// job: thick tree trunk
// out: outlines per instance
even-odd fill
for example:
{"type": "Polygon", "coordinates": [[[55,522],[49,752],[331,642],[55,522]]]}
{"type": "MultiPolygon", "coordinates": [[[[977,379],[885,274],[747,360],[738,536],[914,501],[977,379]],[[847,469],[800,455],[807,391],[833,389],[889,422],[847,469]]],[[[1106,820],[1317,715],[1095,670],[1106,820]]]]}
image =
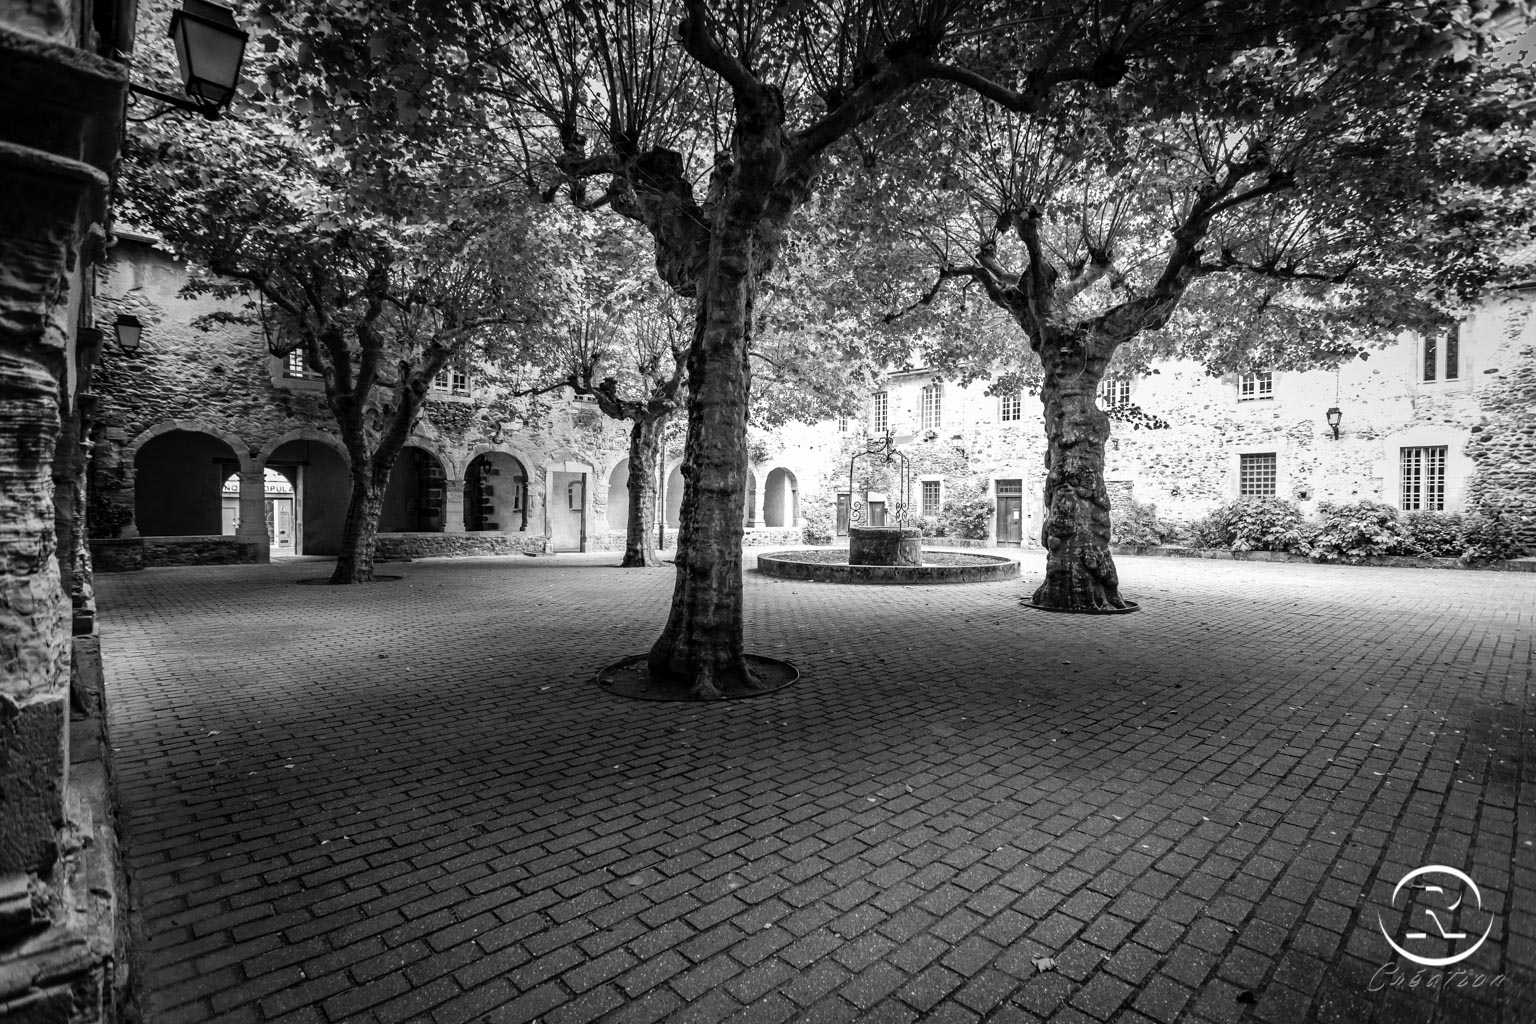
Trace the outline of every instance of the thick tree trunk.
{"type": "Polygon", "coordinates": [[[665,422],[665,418],[643,418],[636,421],[630,431],[628,484],[629,504],[626,525],[626,545],[621,567],[642,567],[661,565],[661,560],[657,551],[654,531],[658,465],[660,453],[660,442],[665,422]]]}
{"type": "Polygon", "coordinates": [[[1047,549],[1046,579],[1033,594],[1034,605],[1062,611],[1095,612],[1126,609],[1127,605],[1119,595],[1117,571],[1110,553],[1110,503],[1104,480],[1105,444],[1109,435],[1109,418],[1097,407],[1096,392],[1112,353],[1088,335],[1054,335],[1045,337],[1040,348],[1044,372],[1042,391],[1048,447],[1041,542],[1047,549]]]}
{"type": "Polygon", "coordinates": [[[382,509],[384,486],[378,483],[375,474],[366,470],[353,472],[351,489],[338,560],[329,582],[333,584],[370,583],[374,581],[374,562],[379,522],[382,509]]]}
{"type": "Polygon", "coordinates": [[[752,688],[755,684],[743,652],[742,556],[743,517],[749,459],[746,434],[749,373],[747,362],[747,327],[753,287],[750,272],[751,242],[749,237],[732,253],[718,239],[712,253],[712,271],[701,283],[694,340],[689,359],[688,439],[682,471],[684,487],[676,563],[677,577],[668,623],[649,654],[649,668],[652,676],[688,682],[696,699],[720,699],[727,688],[752,688]]]}

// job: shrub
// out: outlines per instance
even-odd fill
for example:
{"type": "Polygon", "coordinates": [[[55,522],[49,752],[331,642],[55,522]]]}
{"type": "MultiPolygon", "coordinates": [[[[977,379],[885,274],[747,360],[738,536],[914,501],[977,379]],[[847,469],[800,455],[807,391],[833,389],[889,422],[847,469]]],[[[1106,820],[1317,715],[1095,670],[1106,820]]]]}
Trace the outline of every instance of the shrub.
{"type": "Polygon", "coordinates": [[[1465,563],[1519,557],[1524,550],[1511,529],[1501,516],[1472,513],[1463,518],[1463,538],[1464,548],[1459,557],[1465,563]]]}
{"type": "Polygon", "coordinates": [[[803,541],[808,544],[832,544],[835,522],[835,512],[832,503],[822,496],[817,495],[803,500],[801,504],[802,533],[803,541]]]}
{"type": "Polygon", "coordinates": [[[960,482],[951,488],[943,506],[940,522],[943,535],[972,539],[984,539],[988,538],[993,506],[992,501],[978,485],[968,482],[960,482]]]}
{"type": "Polygon", "coordinates": [[[1436,557],[1460,557],[1467,547],[1462,516],[1452,513],[1421,511],[1411,511],[1402,516],[1403,524],[1412,545],[1425,555],[1436,557]]]}
{"type": "Polygon", "coordinates": [[[1222,510],[1218,509],[1186,524],[1183,531],[1189,546],[1193,548],[1215,549],[1228,547],[1228,542],[1226,538],[1225,522],[1222,510]]]}
{"type": "Polygon", "coordinates": [[[1240,500],[1216,510],[1212,515],[1219,516],[1226,545],[1236,551],[1260,550],[1306,553],[1310,548],[1302,530],[1302,515],[1294,503],[1278,498],[1250,498],[1240,500]]]}
{"type": "Polygon", "coordinates": [[[1111,543],[1143,547],[1161,545],[1173,531],[1170,527],[1157,517],[1155,505],[1131,501],[1126,508],[1111,508],[1111,543]]]}
{"type": "Polygon", "coordinates": [[[1375,502],[1363,501],[1351,504],[1319,503],[1322,518],[1312,539],[1315,554],[1322,559],[1352,561],[1371,556],[1417,553],[1419,549],[1395,507],[1375,502]]]}
{"type": "Polygon", "coordinates": [[[919,518],[917,524],[920,529],[922,537],[944,537],[942,523],[937,516],[926,515],[919,518]]]}

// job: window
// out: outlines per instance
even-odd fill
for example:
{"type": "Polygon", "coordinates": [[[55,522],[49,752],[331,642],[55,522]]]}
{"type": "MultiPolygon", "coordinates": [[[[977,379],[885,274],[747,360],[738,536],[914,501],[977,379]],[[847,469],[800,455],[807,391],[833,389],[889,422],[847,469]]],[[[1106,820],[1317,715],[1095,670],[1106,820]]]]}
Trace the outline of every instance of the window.
{"type": "Polygon", "coordinates": [[[921,425],[923,430],[939,430],[942,420],[942,404],[943,384],[935,382],[924,387],[922,391],[921,425]]]}
{"type": "Polygon", "coordinates": [[[1017,392],[1000,396],[1000,420],[1005,421],[1017,421],[1022,419],[1022,393],[1017,392]]]}
{"type": "Polygon", "coordinates": [[[1276,496],[1277,457],[1276,453],[1240,454],[1239,498],[1276,496]]]}
{"type": "Polygon", "coordinates": [[[435,376],[432,383],[432,390],[437,393],[448,394],[456,396],[468,396],[469,390],[467,369],[460,367],[443,367],[435,376]]]}
{"type": "Polygon", "coordinates": [[[1259,371],[1240,375],[1238,379],[1238,400],[1243,401],[1273,399],[1273,374],[1269,371],[1259,371]]]}
{"type": "Polygon", "coordinates": [[[941,482],[934,480],[921,481],[921,512],[925,515],[938,515],[941,510],[941,482]]]}
{"type": "Polygon", "coordinates": [[[1127,405],[1130,401],[1131,381],[1129,377],[1119,376],[1113,376],[1102,379],[1098,391],[1101,408],[1109,408],[1127,405]]]}
{"type": "Polygon", "coordinates": [[[849,417],[846,415],[839,415],[837,421],[837,428],[839,433],[845,433],[848,431],[849,423],[849,417]]]}
{"type": "Polygon", "coordinates": [[[303,349],[296,349],[288,353],[285,361],[283,375],[288,378],[309,379],[319,378],[320,374],[309,368],[303,349]]]}
{"type": "Polygon", "coordinates": [[[881,391],[873,394],[871,428],[873,432],[883,432],[889,427],[888,414],[888,393],[881,391]]]}
{"type": "Polygon", "coordinates": [[[1401,449],[1401,476],[1402,482],[1401,509],[1411,511],[1445,511],[1445,479],[1447,446],[1430,447],[1406,447],[1401,449]]]}
{"type": "Polygon", "coordinates": [[[1424,336],[1423,344],[1422,380],[1426,382],[1455,380],[1459,378],[1459,345],[1461,326],[1459,322],[1443,334],[1424,336]]]}
{"type": "Polygon", "coordinates": [[[568,504],[567,509],[580,512],[583,508],[584,490],[582,481],[574,481],[568,484],[567,493],[568,504]]]}

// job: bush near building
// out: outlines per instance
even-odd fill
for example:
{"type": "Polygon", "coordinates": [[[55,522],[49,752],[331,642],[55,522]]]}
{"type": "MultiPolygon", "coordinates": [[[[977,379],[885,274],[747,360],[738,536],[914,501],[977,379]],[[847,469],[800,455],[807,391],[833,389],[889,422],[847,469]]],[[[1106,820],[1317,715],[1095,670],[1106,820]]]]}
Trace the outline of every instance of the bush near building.
{"type": "Polygon", "coordinates": [[[1468,514],[1421,511],[1403,512],[1380,502],[1320,503],[1318,517],[1305,521],[1299,508],[1282,498],[1245,499],[1222,505],[1186,525],[1160,520],[1153,505],[1134,502],[1112,513],[1112,539],[1115,544],[1146,547],[1181,542],[1190,548],[1269,551],[1306,555],[1318,561],[1357,562],[1377,556],[1452,557],[1469,564],[1518,557],[1526,551],[1510,526],[1500,515],[1468,514]]]}

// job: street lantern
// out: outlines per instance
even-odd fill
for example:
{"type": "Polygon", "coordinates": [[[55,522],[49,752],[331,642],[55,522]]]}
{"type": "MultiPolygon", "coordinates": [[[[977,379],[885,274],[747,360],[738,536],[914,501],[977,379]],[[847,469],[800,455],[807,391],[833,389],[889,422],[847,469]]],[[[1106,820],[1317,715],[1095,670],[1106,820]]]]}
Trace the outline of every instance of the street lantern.
{"type": "Polygon", "coordinates": [[[187,94],[206,117],[213,118],[232,100],[237,86],[248,36],[238,25],[230,8],[204,0],[184,0],[183,7],[172,15],[169,32],[174,42],[183,85],[187,94]]]}
{"type": "Polygon", "coordinates": [[[1339,439],[1340,424],[1342,417],[1341,409],[1338,407],[1330,407],[1326,412],[1326,421],[1328,425],[1332,430],[1334,439],[1339,439]]]}
{"type": "Polygon", "coordinates": [[[119,314],[114,324],[114,331],[120,350],[131,355],[139,349],[142,331],[142,325],[138,317],[128,314],[119,314]]]}
{"type": "Polygon", "coordinates": [[[168,33],[174,42],[185,96],[178,96],[150,87],[129,82],[129,93],[151,97],[168,105],[145,117],[129,117],[133,121],[149,121],[175,110],[196,112],[211,120],[217,119],[232,100],[238,85],[245,47],[249,37],[238,25],[230,8],[205,0],[184,0],[182,8],[173,13],[168,33]]]}

